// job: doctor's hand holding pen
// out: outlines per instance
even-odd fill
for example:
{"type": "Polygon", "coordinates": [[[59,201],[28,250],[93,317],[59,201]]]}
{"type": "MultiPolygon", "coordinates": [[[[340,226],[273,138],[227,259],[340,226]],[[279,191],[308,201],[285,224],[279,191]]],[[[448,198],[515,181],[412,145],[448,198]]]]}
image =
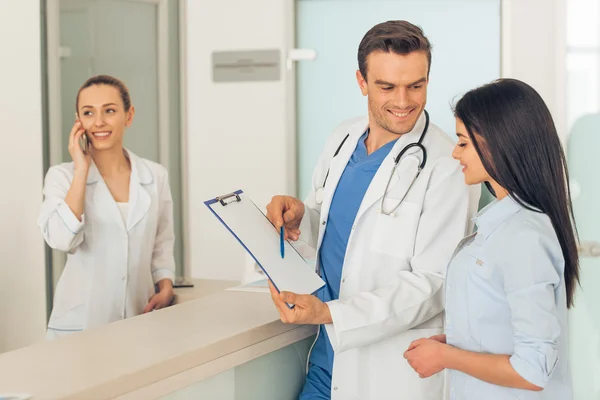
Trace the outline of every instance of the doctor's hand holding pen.
{"type": "Polygon", "coordinates": [[[271,201],[267,206],[267,214],[266,216],[275,227],[279,231],[282,226],[284,227],[284,239],[297,241],[301,233],[299,229],[300,223],[304,215],[304,203],[298,199],[290,196],[274,196],[271,201]]]}
{"type": "MultiPolygon", "coordinates": [[[[273,302],[279,312],[281,321],[290,324],[310,324],[319,325],[332,323],[332,317],[328,305],[315,296],[311,295],[298,294],[284,291],[280,293],[275,287],[271,281],[268,281],[273,302]],[[289,308],[286,304],[293,304],[294,308],[289,308]]],[[[271,201],[267,206],[267,217],[278,231],[283,226],[285,233],[285,240],[298,240],[300,233],[300,224],[305,212],[305,207],[303,202],[298,199],[288,196],[274,196],[271,201]]],[[[281,251],[282,258],[284,256],[283,251],[281,251]]]]}

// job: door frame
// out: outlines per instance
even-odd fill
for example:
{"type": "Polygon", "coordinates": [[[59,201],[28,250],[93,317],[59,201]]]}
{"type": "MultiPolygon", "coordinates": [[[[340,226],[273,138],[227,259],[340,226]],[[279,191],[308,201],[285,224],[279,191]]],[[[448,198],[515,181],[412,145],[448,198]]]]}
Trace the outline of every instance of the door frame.
{"type": "Polygon", "coordinates": [[[182,258],[183,262],[182,271],[184,278],[191,278],[191,256],[189,242],[189,230],[188,226],[189,214],[188,201],[189,197],[188,186],[188,127],[187,118],[188,114],[187,103],[187,21],[187,0],[178,0],[179,14],[179,84],[180,88],[179,92],[180,96],[179,100],[180,104],[180,158],[181,162],[180,166],[181,172],[180,176],[181,182],[181,211],[182,251],[182,258]]]}
{"type": "Polygon", "coordinates": [[[520,0],[500,0],[501,22],[501,77],[521,79],[534,87],[544,99],[552,114],[562,144],[566,148],[568,132],[566,109],[566,0],[529,0],[525,2],[520,0]],[[536,35],[546,38],[551,37],[552,46],[538,46],[535,52],[537,57],[529,57],[531,50],[530,41],[521,38],[533,36],[537,41],[536,35]],[[551,68],[550,73],[543,74],[551,68]]]}

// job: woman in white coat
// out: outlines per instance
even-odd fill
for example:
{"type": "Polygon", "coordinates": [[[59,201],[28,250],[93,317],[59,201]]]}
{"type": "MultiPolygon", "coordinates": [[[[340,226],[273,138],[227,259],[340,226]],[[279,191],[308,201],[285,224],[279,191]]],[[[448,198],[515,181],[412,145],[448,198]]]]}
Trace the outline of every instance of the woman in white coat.
{"type": "Polygon", "coordinates": [[[90,78],[80,89],[76,101],[77,119],[70,133],[68,148],[73,161],[51,167],[46,175],[44,189],[44,200],[38,223],[46,241],[51,248],[68,253],[65,268],[56,287],[53,308],[48,327],[47,339],[105,324],[168,306],[173,298],[174,259],[173,248],[174,239],[172,201],[166,169],[160,165],[137,156],[123,147],[124,132],[132,123],[135,111],[126,86],[116,78],[101,75],[90,78]]]}

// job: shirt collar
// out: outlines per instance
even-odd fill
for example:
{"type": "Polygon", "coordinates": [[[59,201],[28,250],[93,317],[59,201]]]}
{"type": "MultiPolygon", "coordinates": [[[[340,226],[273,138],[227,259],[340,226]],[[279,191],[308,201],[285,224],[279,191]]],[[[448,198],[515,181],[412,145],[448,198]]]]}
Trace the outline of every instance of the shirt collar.
{"type": "Polygon", "coordinates": [[[486,240],[495,229],[510,217],[519,212],[523,207],[519,204],[516,201],[512,196],[509,195],[501,200],[495,200],[482,209],[473,220],[477,226],[477,231],[483,235],[486,240]]]}

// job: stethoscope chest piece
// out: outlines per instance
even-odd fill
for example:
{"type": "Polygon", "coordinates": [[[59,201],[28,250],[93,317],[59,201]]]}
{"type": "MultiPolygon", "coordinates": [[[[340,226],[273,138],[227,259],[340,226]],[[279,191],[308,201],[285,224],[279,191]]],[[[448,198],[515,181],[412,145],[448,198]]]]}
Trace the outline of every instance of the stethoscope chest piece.
{"type": "Polygon", "coordinates": [[[382,214],[390,217],[394,217],[396,216],[395,211],[390,213],[387,213],[383,211],[381,207],[376,210],[377,214],[382,214]]]}
{"type": "Polygon", "coordinates": [[[319,205],[321,205],[324,199],[324,188],[322,187],[320,187],[316,190],[315,195],[316,203],[319,205]]]}

